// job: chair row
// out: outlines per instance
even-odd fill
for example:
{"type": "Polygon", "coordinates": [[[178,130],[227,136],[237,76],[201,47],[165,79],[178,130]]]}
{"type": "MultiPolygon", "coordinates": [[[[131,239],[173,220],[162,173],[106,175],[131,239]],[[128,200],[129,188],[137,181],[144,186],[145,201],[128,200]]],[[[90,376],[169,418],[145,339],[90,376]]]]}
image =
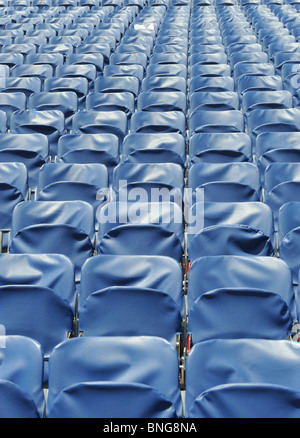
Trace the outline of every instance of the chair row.
{"type": "Polygon", "coordinates": [[[46,404],[43,396],[42,385],[41,346],[29,338],[15,335],[0,338],[6,343],[0,368],[1,380],[2,417],[26,418],[120,418],[248,418],[278,418],[278,409],[282,418],[299,418],[299,393],[297,371],[300,353],[298,344],[287,341],[244,339],[212,340],[199,343],[191,351],[188,357],[186,371],[187,378],[186,407],[184,414],[178,382],[178,363],[176,354],[169,344],[156,337],[132,337],[76,338],[62,343],[56,347],[50,357],[49,392],[46,404]],[[12,361],[19,372],[12,376],[10,368],[12,361]],[[159,353],[160,362],[155,359],[159,353]],[[246,371],[251,365],[251,373],[246,371]],[[77,372],[69,373],[70,368],[77,372]],[[202,378],[198,379],[200,369],[202,378]]]}
{"type": "Polygon", "coordinates": [[[179,366],[177,354],[171,344],[161,338],[148,336],[83,337],[69,340],[61,343],[54,349],[49,360],[49,390],[46,400],[43,391],[43,349],[39,343],[28,337],[16,335],[1,336],[1,363],[0,368],[1,384],[1,406],[0,410],[2,418],[108,418],[181,418],[183,414],[182,402],[178,378],[179,366]],[[12,364],[18,372],[12,373],[12,364]],[[75,372],[69,372],[70,365],[75,372]],[[162,359],[165,364],[162,368],[162,359]],[[160,360],[155,359],[159,356],[160,360]]]}
{"type": "MultiPolygon", "coordinates": [[[[294,200],[284,198],[275,221],[273,212],[268,204],[254,201],[228,202],[209,202],[203,198],[191,204],[183,205],[183,198],[177,193],[164,192],[162,196],[167,196],[169,201],[161,201],[162,192],[158,189],[150,198],[144,188],[134,188],[129,199],[127,187],[122,186],[119,196],[119,201],[106,201],[107,191],[88,182],[62,182],[56,181],[46,187],[36,201],[26,201],[25,195],[26,185],[20,174],[14,183],[2,183],[4,195],[2,200],[3,208],[6,212],[2,219],[1,237],[2,251],[18,252],[61,252],[70,258],[76,268],[76,282],[80,281],[81,268],[86,259],[97,253],[109,254],[162,255],[169,256],[182,264],[186,270],[186,261],[192,262],[201,256],[230,254],[269,256],[279,255],[289,266],[292,271],[294,284],[298,283],[299,258],[297,254],[299,201],[295,192],[294,200]],[[94,194],[95,199],[88,200],[86,194],[91,197],[90,192],[94,194]],[[133,198],[133,194],[139,196],[139,200],[133,198]],[[62,242],[58,247],[59,234],[62,242]],[[187,235],[185,236],[185,225],[187,225],[187,235]],[[215,245],[210,245],[213,238],[215,245]],[[76,195],[71,191],[77,191],[76,195]]],[[[287,185],[297,186],[297,182],[288,181],[287,185]]],[[[18,163],[15,163],[12,170],[18,170],[18,163]]]]}

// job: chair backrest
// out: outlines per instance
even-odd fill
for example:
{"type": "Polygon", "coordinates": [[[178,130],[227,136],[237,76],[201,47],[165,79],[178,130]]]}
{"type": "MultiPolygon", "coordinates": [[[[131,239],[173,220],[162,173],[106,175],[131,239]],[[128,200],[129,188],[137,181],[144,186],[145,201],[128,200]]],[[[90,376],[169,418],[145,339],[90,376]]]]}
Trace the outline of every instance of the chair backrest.
{"type": "MultiPolygon", "coordinates": [[[[152,196],[159,195],[158,193],[151,192],[151,188],[156,188],[167,189],[170,191],[169,195],[182,195],[184,186],[184,170],[179,164],[171,163],[128,163],[123,162],[114,168],[112,187],[115,193],[120,195],[120,192],[123,187],[128,189],[137,189],[142,188],[146,191],[142,194],[152,197],[147,199],[148,201],[152,200],[153,202],[152,196]]],[[[128,193],[129,196],[134,196],[134,193],[128,193]]],[[[146,201],[145,197],[143,200],[146,201]]]]}
{"type": "Polygon", "coordinates": [[[175,133],[179,133],[186,136],[186,120],[185,116],[182,111],[166,111],[168,112],[160,111],[155,112],[143,111],[136,111],[133,115],[131,119],[131,132],[161,133],[167,132],[168,133],[174,132],[175,133]]]}
{"type": "Polygon", "coordinates": [[[298,391],[299,387],[299,382],[296,371],[299,358],[299,346],[286,340],[241,339],[227,340],[224,339],[220,340],[215,340],[207,341],[196,344],[188,355],[186,363],[186,377],[187,381],[186,392],[186,408],[188,413],[194,402],[202,393],[216,386],[236,383],[239,384],[272,384],[281,385],[298,391]],[[199,380],[199,373],[203,377],[199,380]],[[277,352],[274,356],[274,348],[277,352]],[[251,369],[251,373],[247,372],[251,369]]]}
{"type": "Polygon", "coordinates": [[[57,152],[57,143],[59,136],[65,133],[65,125],[64,114],[59,110],[38,111],[32,110],[20,110],[14,112],[11,117],[11,129],[12,133],[23,134],[37,132],[47,136],[49,143],[49,153],[51,156],[55,156],[57,152]]]}
{"type": "Polygon", "coordinates": [[[277,90],[273,91],[265,90],[250,90],[245,92],[242,99],[242,109],[245,114],[255,109],[270,109],[275,108],[282,109],[293,108],[293,101],[292,96],[290,92],[286,90],[277,90]]]}
{"type": "Polygon", "coordinates": [[[137,109],[140,111],[181,111],[184,113],[186,112],[187,106],[186,94],[180,91],[165,91],[149,91],[141,92],[138,97],[137,104],[137,109]]]}
{"type": "Polygon", "coordinates": [[[19,285],[38,286],[48,288],[52,290],[60,297],[67,301],[75,313],[75,304],[76,296],[74,272],[74,267],[69,259],[63,255],[59,254],[10,254],[6,253],[0,255],[1,265],[3,269],[0,276],[0,286],[19,285]]]}
{"type": "Polygon", "coordinates": [[[229,288],[247,288],[260,289],[274,292],[283,297],[289,308],[295,321],[297,313],[295,306],[295,299],[294,295],[291,271],[286,263],[282,260],[274,257],[238,255],[218,255],[214,256],[202,257],[194,261],[191,265],[189,275],[189,281],[188,300],[190,308],[195,300],[202,294],[216,289],[229,288]],[[201,286],[198,285],[201,278],[201,286]]]}
{"type": "Polygon", "coordinates": [[[190,93],[202,91],[208,91],[206,92],[213,91],[217,92],[226,91],[234,91],[234,82],[232,77],[228,76],[219,76],[215,77],[207,76],[196,76],[191,78],[190,83],[190,93]]]}
{"type": "Polygon", "coordinates": [[[243,132],[229,133],[213,133],[201,132],[191,136],[189,143],[189,160],[191,164],[202,161],[205,162],[213,161],[211,162],[234,161],[250,161],[252,152],[250,137],[243,132]]]}
{"type": "Polygon", "coordinates": [[[275,247],[270,237],[262,232],[261,230],[246,224],[221,224],[217,226],[204,228],[201,232],[197,230],[201,229],[201,220],[198,218],[195,225],[189,228],[195,228],[198,232],[194,235],[188,235],[188,258],[191,263],[195,260],[202,256],[225,255],[238,255],[261,256],[275,256],[275,247]],[[214,245],[209,244],[214,237],[214,245]]]}
{"type": "Polygon", "coordinates": [[[39,175],[36,200],[52,201],[75,200],[81,200],[90,203],[93,207],[95,211],[101,203],[107,200],[108,193],[108,174],[107,169],[104,164],[96,163],[66,163],[59,162],[55,163],[46,163],[41,169],[39,175]],[[103,194],[101,198],[100,194],[101,189],[103,194]]]}
{"type": "Polygon", "coordinates": [[[0,162],[4,163],[13,162],[21,162],[26,166],[28,178],[28,184],[29,188],[34,189],[37,184],[37,176],[40,169],[43,164],[48,161],[48,140],[46,136],[38,133],[30,134],[14,134],[10,133],[8,134],[4,133],[0,135],[0,162]]]}
{"type": "Polygon", "coordinates": [[[6,163],[0,163],[0,175],[1,197],[1,212],[0,229],[3,231],[7,231],[11,229],[12,214],[16,205],[28,198],[28,175],[26,167],[23,163],[15,162],[10,162],[6,163]]]}
{"type": "Polygon", "coordinates": [[[13,213],[12,224],[12,239],[10,247],[10,253],[32,253],[37,254],[46,253],[63,254],[70,258],[75,267],[76,282],[79,280],[81,267],[87,258],[93,255],[93,245],[95,230],[95,222],[93,209],[91,205],[83,201],[27,201],[17,205],[20,209],[15,208],[13,213]]]}
{"type": "Polygon", "coordinates": [[[120,64],[109,64],[104,67],[103,71],[103,75],[108,77],[119,76],[123,77],[124,76],[133,76],[138,78],[139,82],[140,85],[144,76],[144,69],[142,65],[138,64],[130,64],[126,65],[120,64]]]}
{"type": "Polygon", "coordinates": [[[1,418],[42,418],[44,409],[43,380],[43,354],[42,349],[38,342],[23,336],[15,335],[0,336],[1,345],[0,354],[0,370],[1,394],[8,396],[6,401],[1,404],[1,418]]]}
{"type": "Polygon", "coordinates": [[[49,361],[49,393],[47,401],[47,410],[49,411],[60,392],[74,384],[98,381],[106,382],[143,383],[158,390],[172,402],[178,416],[182,416],[182,405],[178,381],[178,357],[175,349],[163,339],[154,337],[112,337],[82,337],[71,339],[56,348],[49,361]],[[71,373],[69,372],[70,366],[75,370],[71,373]],[[82,365],[73,367],[75,363],[82,365]]]}
{"type": "Polygon", "coordinates": [[[95,134],[89,134],[84,133],[80,134],[67,134],[60,137],[58,141],[58,145],[57,162],[72,163],[101,163],[106,166],[109,176],[109,180],[111,183],[112,172],[114,168],[119,162],[119,140],[117,136],[111,133],[95,134]]]}
{"type": "Polygon", "coordinates": [[[190,112],[201,110],[215,111],[224,110],[239,110],[239,98],[236,92],[231,91],[227,91],[215,92],[212,91],[208,92],[200,91],[191,94],[189,104],[190,102],[190,112]]]}
{"type": "Polygon", "coordinates": [[[19,110],[25,110],[26,106],[26,96],[23,92],[15,91],[17,92],[1,93],[0,94],[0,110],[6,114],[6,122],[7,126],[5,128],[1,126],[1,132],[6,132],[10,127],[10,119],[13,112],[19,110]]]}
{"type": "Polygon", "coordinates": [[[200,132],[220,132],[224,133],[231,132],[244,132],[244,118],[242,112],[239,110],[231,110],[209,111],[199,109],[194,111],[190,116],[189,120],[189,124],[190,134],[193,135],[200,132]]]}
{"type": "Polygon", "coordinates": [[[128,121],[127,117],[125,113],[121,111],[79,111],[74,115],[73,120],[73,124],[72,133],[78,134],[82,133],[86,134],[109,133],[115,134],[119,139],[120,143],[124,137],[127,133],[128,127],[128,121]]]}
{"type": "Polygon", "coordinates": [[[133,76],[124,76],[120,77],[116,76],[111,77],[101,76],[96,79],[94,84],[94,88],[95,92],[103,93],[114,92],[122,92],[126,91],[132,93],[134,97],[137,97],[139,90],[139,82],[137,78],[133,76]]]}
{"type": "Polygon", "coordinates": [[[173,259],[161,256],[152,256],[116,255],[103,254],[98,256],[93,257],[86,262],[82,268],[79,302],[80,307],[86,298],[93,292],[113,286],[121,286],[134,287],[158,290],[162,291],[170,295],[177,304],[183,316],[184,314],[184,300],[182,284],[182,278],[183,274],[180,265],[173,259]]]}
{"type": "Polygon", "coordinates": [[[100,290],[94,292],[88,296],[79,310],[78,329],[80,336],[142,336],[142,335],[162,337],[175,347],[179,337],[182,333],[182,317],[178,306],[168,293],[155,289],[127,286],[110,286],[110,287],[100,290]],[[128,307],[128,302],[134,303],[128,307]],[[118,306],[114,305],[117,301],[118,306]]]}
{"type": "Polygon", "coordinates": [[[72,116],[77,112],[78,108],[78,99],[77,94],[73,91],[68,91],[50,92],[52,93],[46,92],[34,93],[29,96],[28,103],[28,109],[38,111],[57,110],[61,111],[64,115],[65,129],[70,130],[72,123],[72,116]]]}
{"type": "Polygon", "coordinates": [[[100,53],[95,53],[97,52],[93,53],[74,53],[67,56],[66,55],[65,64],[68,65],[91,65],[95,67],[96,71],[97,74],[102,73],[104,66],[104,56],[100,53]]]}
{"type": "Polygon", "coordinates": [[[123,92],[111,92],[106,93],[104,92],[93,92],[88,95],[86,101],[86,110],[103,111],[112,111],[116,110],[119,111],[123,111],[129,119],[135,110],[135,97],[131,92],[125,91],[123,92]]]}
{"type": "Polygon", "coordinates": [[[188,176],[188,186],[194,194],[198,188],[204,188],[204,195],[207,202],[211,201],[216,202],[231,201],[259,200],[260,188],[260,182],[259,173],[256,165],[249,162],[234,162],[232,163],[196,163],[191,166],[188,176]],[[223,187],[222,191],[219,190],[223,187]],[[246,194],[247,198],[244,197],[246,194]]]}
{"type": "Polygon", "coordinates": [[[186,155],[185,140],[183,136],[177,133],[163,133],[158,135],[154,133],[129,133],[124,139],[121,150],[122,154],[122,161],[126,161],[139,163],[146,162],[173,162],[184,166],[186,162],[186,155]]]}
{"type": "Polygon", "coordinates": [[[236,383],[234,384],[221,385],[210,389],[204,392],[196,399],[189,412],[186,413],[186,418],[276,418],[276,412],[281,411],[280,418],[298,418],[299,414],[299,392],[291,388],[275,384],[236,383]]]}

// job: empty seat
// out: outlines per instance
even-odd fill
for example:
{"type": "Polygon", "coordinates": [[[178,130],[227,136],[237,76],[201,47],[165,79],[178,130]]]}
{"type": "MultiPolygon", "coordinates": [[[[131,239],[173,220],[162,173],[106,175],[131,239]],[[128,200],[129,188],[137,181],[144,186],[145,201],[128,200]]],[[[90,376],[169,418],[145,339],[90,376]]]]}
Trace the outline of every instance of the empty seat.
{"type": "Polygon", "coordinates": [[[205,92],[203,91],[193,92],[190,96],[189,105],[190,113],[197,110],[206,110],[210,111],[229,110],[239,110],[239,98],[236,92],[230,91],[223,91],[219,92],[209,91],[205,92]]]}
{"type": "Polygon", "coordinates": [[[37,179],[38,173],[43,164],[44,164],[49,160],[48,140],[46,136],[38,133],[30,134],[20,134],[4,133],[0,135],[0,163],[11,162],[21,162],[26,166],[27,172],[29,189],[35,190],[37,184],[37,179]]]}
{"type": "Polygon", "coordinates": [[[124,76],[120,77],[116,76],[110,77],[103,76],[99,77],[95,80],[94,87],[94,91],[99,93],[118,92],[128,92],[132,93],[135,98],[136,98],[139,91],[139,82],[137,78],[133,76],[124,76]]]}
{"type": "Polygon", "coordinates": [[[5,131],[3,131],[3,127],[0,132],[2,132],[8,131],[6,130],[10,128],[10,119],[13,112],[19,110],[25,110],[26,108],[26,96],[24,93],[16,91],[17,92],[14,92],[0,93],[0,111],[6,114],[6,119],[7,125],[5,131]]]}
{"type": "Polygon", "coordinates": [[[79,301],[79,307],[82,307],[85,301],[89,295],[99,290],[105,289],[113,286],[132,287],[156,290],[164,292],[171,296],[177,304],[183,319],[185,315],[185,307],[182,283],[183,279],[183,274],[181,266],[175,260],[168,257],[158,256],[148,256],[146,255],[137,257],[134,255],[111,255],[103,254],[89,259],[85,263],[82,268],[79,301]]]}
{"type": "Polygon", "coordinates": [[[41,169],[39,173],[36,199],[42,201],[54,201],[81,200],[89,203],[93,208],[96,214],[97,209],[101,204],[107,200],[108,184],[108,173],[104,164],[96,163],[68,163],[58,162],[56,163],[46,163],[41,169]]]}
{"type": "Polygon", "coordinates": [[[233,76],[235,80],[235,81],[239,81],[241,77],[245,75],[266,76],[273,76],[275,73],[275,69],[273,64],[271,63],[261,63],[253,62],[255,63],[247,62],[240,62],[235,65],[233,69],[233,76]]]}
{"type": "Polygon", "coordinates": [[[292,96],[290,92],[286,90],[270,91],[259,90],[259,91],[254,90],[250,90],[245,92],[242,99],[242,111],[246,114],[255,109],[270,109],[274,108],[282,109],[293,108],[293,101],[292,96]]]}
{"type": "Polygon", "coordinates": [[[299,418],[299,391],[279,385],[275,384],[235,383],[237,384],[220,385],[212,388],[204,392],[199,396],[188,414],[188,418],[277,418],[277,412],[281,412],[280,418],[299,418]]]}
{"type": "Polygon", "coordinates": [[[192,190],[193,196],[193,200],[197,198],[197,191],[204,189],[204,194],[206,202],[231,202],[256,201],[260,200],[260,182],[259,173],[256,165],[252,163],[248,162],[216,163],[200,163],[194,163],[189,170],[188,181],[188,187],[192,190]]]}
{"type": "Polygon", "coordinates": [[[102,54],[104,59],[104,63],[108,63],[108,60],[110,60],[111,49],[109,44],[105,42],[103,43],[102,44],[99,40],[99,43],[83,43],[79,44],[76,48],[75,53],[79,54],[94,53],[98,53],[102,54]]]}
{"type": "Polygon", "coordinates": [[[87,64],[68,64],[58,65],[55,70],[55,76],[58,77],[68,77],[66,78],[75,77],[82,77],[87,79],[89,83],[93,85],[93,81],[94,82],[96,78],[97,72],[95,65],[85,63],[87,64]]]}
{"type": "Polygon", "coordinates": [[[220,52],[218,53],[197,53],[190,55],[189,60],[190,67],[193,67],[194,65],[201,64],[227,64],[228,58],[227,54],[225,53],[220,52]]]}
{"type": "Polygon", "coordinates": [[[131,121],[131,132],[160,133],[178,133],[184,135],[186,134],[186,118],[184,114],[180,111],[167,111],[169,112],[159,111],[154,112],[146,111],[136,111],[133,115],[131,121]]]}
{"type": "Polygon", "coordinates": [[[167,256],[173,258],[181,263],[184,250],[183,213],[180,207],[175,203],[169,200],[164,202],[151,201],[133,202],[113,202],[105,204],[98,214],[99,228],[99,232],[97,238],[97,248],[99,254],[156,255],[167,256]]]}
{"type": "Polygon", "coordinates": [[[67,134],[60,137],[58,141],[58,147],[57,162],[72,163],[101,163],[107,168],[109,179],[109,183],[111,183],[113,169],[119,162],[119,140],[117,136],[111,133],[95,134],[84,134],[67,134]]]}
{"type": "Polygon", "coordinates": [[[197,109],[190,115],[189,122],[189,129],[191,135],[201,132],[220,132],[224,133],[231,132],[244,132],[244,120],[242,112],[238,110],[231,110],[209,111],[197,109]]]}
{"type": "Polygon", "coordinates": [[[9,233],[11,231],[12,223],[12,216],[15,206],[28,198],[28,182],[27,169],[23,163],[13,162],[7,163],[0,163],[0,167],[1,211],[2,211],[0,225],[1,250],[7,250],[9,233]]]}
{"type": "Polygon", "coordinates": [[[172,162],[184,166],[186,162],[185,140],[183,136],[177,133],[163,133],[159,134],[153,133],[129,133],[124,139],[122,146],[122,161],[125,162],[145,163],[156,162],[160,163],[165,162],[172,162]]]}
{"type": "Polygon", "coordinates": [[[234,91],[234,82],[232,77],[228,76],[196,76],[191,78],[189,86],[190,93],[202,91],[211,92],[211,91],[218,92],[230,91],[234,91]]]}
{"type": "Polygon", "coordinates": [[[26,253],[41,254],[45,253],[58,254],[63,254],[70,258],[75,267],[76,282],[80,280],[80,271],[81,267],[87,258],[93,256],[93,245],[95,230],[93,207],[84,201],[29,201],[18,204],[19,208],[15,208],[13,213],[10,252],[15,254],[26,253]]]}
{"type": "Polygon", "coordinates": [[[235,65],[237,65],[237,63],[245,62],[258,63],[268,63],[269,61],[267,53],[266,53],[262,51],[261,52],[255,51],[246,52],[242,51],[238,51],[233,53],[230,55],[230,65],[233,71],[235,65]]]}
{"type": "Polygon", "coordinates": [[[50,359],[49,382],[49,390],[46,417],[51,418],[67,417],[71,418],[79,416],[88,418],[115,417],[167,418],[182,417],[182,404],[178,381],[178,359],[175,349],[165,340],[154,337],[109,337],[80,337],[66,342],[57,347],[50,359]],[[75,367],[76,372],[70,373],[70,367],[74,368],[74,363],[82,365],[75,367]],[[72,406],[67,402],[70,393],[72,406]],[[89,391],[90,386],[93,392],[89,391]]]}
{"type": "Polygon", "coordinates": [[[65,129],[70,130],[72,125],[72,119],[73,115],[77,112],[78,108],[78,99],[77,94],[73,91],[66,91],[50,92],[52,93],[46,92],[34,93],[29,96],[28,109],[32,110],[41,111],[54,110],[58,110],[62,112],[64,116],[65,125],[65,129]]]}
{"type": "MultiPolygon", "coordinates": [[[[101,74],[103,70],[104,66],[104,56],[100,53],[95,53],[74,53],[67,56],[65,60],[65,65],[77,65],[81,66],[86,65],[91,65],[95,67],[96,71],[96,75],[101,74]]],[[[93,71],[91,71],[92,75],[94,75],[93,71]]]]}
{"type": "Polygon", "coordinates": [[[114,170],[112,188],[117,198],[121,196],[129,197],[129,199],[134,201],[139,193],[139,190],[142,189],[140,193],[141,199],[144,203],[146,201],[145,196],[148,196],[148,202],[153,197],[157,196],[157,201],[159,201],[159,197],[165,195],[171,199],[171,196],[180,205],[182,200],[184,185],[184,171],[181,165],[173,163],[139,163],[121,162],[114,170]]]}
{"type": "Polygon", "coordinates": [[[258,135],[256,139],[256,147],[255,151],[257,163],[261,175],[262,185],[263,185],[265,170],[271,163],[278,162],[299,162],[299,148],[300,132],[292,132],[287,136],[285,132],[265,132],[258,135]]]}
{"type": "Polygon", "coordinates": [[[244,161],[251,161],[252,159],[251,141],[248,135],[242,132],[232,133],[211,133],[201,132],[191,136],[189,143],[189,160],[192,165],[198,162],[221,162],[244,161]]]}
{"type": "Polygon", "coordinates": [[[48,370],[48,357],[54,346],[66,339],[73,333],[73,321],[75,317],[75,307],[76,295],[74,271],[74,267],[68,258],[59,254],[1,254],[1,264],[5,269],[1,274],[0,281],[1,323],[5,326],[6,334],[27,336],[37,341],[42,347],[44,362],[44,381],[47,382],[48,370]],[[13,307],[14,311],[10,311],[13,307]]]}
{"type": "Polygon", "coordinates": [[[236,85],[236,89],[240,96],[242,97],[246,91],[251,90],[264,90],[275,91],[282,90],[283,86],[281,77],[277,75],[269,75],[261,76],[245,74],[241,76],[238,80],[236,85]]]}
{"type": "Polygon", "coordinates": [[[73,118],[73,122],[72,133],[77,134],[91,134],[110,133],[116,135],[121,143],[124,137],[127,133],[128,127],[128,120],[126,114],[122,111],[95,111],[92,110],[88,111],[81,111],[76,113],[73,118]]]}
{"type": "Polygon", "coordinates": [[[89,91],[89,84],[87,78],[81,77],[74,77],[70,78],[66,77],[53,77],[51,78],[47,78],[44,83],[44,91],[49,92],[69,92],[71,91],[77,93],[78,103],[78,109],[83,109],[85,105],[85,100],[87,95],[89,91]]]}
{"type": "Polygon", "coordinates": [[[246,122],[247,131],[252,138],[252,142],[255,147],[256,137],[260,134],[264,132],[298,132],[300,129],[300,110],[295,108],[288,108],[286,109],[256,109],[252,111],[247,115],[245,124],[246,122]]]}
{"type": "Polygon", "coordinates": [[[138,97],[137,106],[138,111],[181,111],[186,114],[187,103],[186,100],[186,94],[180,91],[146,91],[140,93],[138,97]]]}
{"type": "Polygon", "coordinates": [[[15,335],[0,336],[1,344],[0,354],[1,360],[0,368],[1,402],[1,407],[0,414],[1,418],[43,418],[44,403],[45,403],[43,391],[43,354],[41,345],[37,342],[27,337],[15,335]]]}
{"type": "Polygon", "coordinates": [[[174,52],[160,52],[156,53],[152,53],[152,54],[149,59],[149,64],[180,64],[187,65],[187,55],[186,53],[174,52]]]}
{"type": "Polygon", "coordinates": [[[79,311],[79,315],[78,330],[80,335],[89,336],[139,336],[144,335],[161,337],[167,340],[176,348],[178,343],[178,350],[181,344],[180,340],[182,335],[182,319],[178,305],[170,295],[162,290],[132,286],[110,286],[100,290],[96,290],[88,296],[79,311]],[[135,303],[128,307],[128,302],[135,303]]]}
{"type": "Polygon", "coordinates": [[[185,78],[183,79],[187,79],[187,66],[183,64],[149,64],[147,67],[146,72],[146,76],[179,76],[185,78]]]}
{"type": "Polygon", "coordinates": [[[272,212],[268,206],[260,202],[234,202],[230,203],[226,202],[204,202],[204,204],[195,204],[190,208],[188,224],[188,237],[187,235],[189,261],[192,261],[205,255],[224,255],[229,254],[236,255],[243,254],[267,256],[272,256],[275,252],[275,236],[272,212]],[[200,215],[203,215],[203,221],[200,221],[200,215]],[[213,238],[214,245],[210,245],[213,238]]]}
{"type": "MultiPolygon", "coordinates": [[[[285,302],[294,322],[298,321],[298,311],[296,299],[293,287],[292,276],[291,270],[283,260],[272,257],[249,255],[218,255],[214,256],[204,256],[197,259],[191,264],[189,272],[188,299],[188,309],[190,310],[198,298],[202,295],[209,292],[221,289],[233,290],[249,289],[273,292],[285,302]]],[[[283,314],[287,314],[285,309],[283,314]]]]}
{"type": "Polygon", "coordinates": [[[2,93],[10,93],[21,92],[26,95],[26,104],[29,96],[33,93],[41,91],[42,83],[40,78],[36,77],[7,77],[5,81],[5,87],[0,89],[2,93]]]}
{"type": "Polygon", "coordinates": [[[141,86],[141,91],[145,92],[148,91],[154,91],[177,92],[179,91],[185,94],[187,89],[187,84],[185,79],[179,76],[154,76],[146,76],[143,80],[141,86]]]}
{"type": "Polygon", "coordinates": [[[298,236],[299,230],[299,211],[300,203],[298,200],[294,202],[287,202],[278,210],[278,239],[279,257],[287,263],[292,272],[294,284],[298,284],[299,276],[299,266],[300,268],[298,252],[299,238],[298,236]]]}
{"type": "Polygon", "coordinates": [[[208,76],[206,77],[213,76],[230,76],[231,74],[230,66],[227,64],[196,64],[190,67],[190,75],[191,77],[198,76],[208,76]]]}
{"type": "Polygon", "coordinates": [[[26,64],[24,65],[41,65],[45,64],[47,65],[51,65],[54,73],[54,71],[57,65],[62,65],[64,61],[64,57],[62,53],[37,53],[29,54],[26,58],[26,64]]]}
{"type": "Polygon", "coordinates": [[[13,77],[35,77],[39,78],[42,82],[47,78],[53,76],[53,68],[51,64],[42,63],[40,64],[26,64],[16,65],[13,69],[12,67],[10,75],[13,77]]]}
{"type": "Polygon", "coordinates": [[[57,153],[57,143],[58,139],[65,131],[65,122],[63,113],[59,110],[47,110],[43,111],[27,110],[18,110],[13,113],[11,117],[11,132],[19,134],[32,133],[40,133],[47,136],[49,143],[49,154],[54,157],[57,153]]]}
{"type": "Polygon", "coordinates": [[[144,53],[112,53],[109,60],[111,65],[141,65],[143,69],[144,70],[145,70],[148,63],[148,59],[146,54],[144,53]]]}
{"type": "Polygon", "coordinates": [[[299,183],[299,169],[300,163],[276,162],[272,163],[266,168],[264,176],[264,183],[265,201],[271,208],[273,212],[276,229],[277,227],[277,222],[279,211],[282,205],[288,202],[299,200],[298,196],[299,190],[298,191],[299,183]]]}
{"type": "Polygon", "coordinates": [[[136,77],[139,81],[140,85],[144,76],[144,69],[142,65],[138,64],[127,64],[129,65],[121,64],[109,64],[104,67],[103,72],[103,76],[110,77],[119,76],[123,77],[124,76],[132,76],[136,77]]]}
{"type": "Polygon", "coordinates": [[[88,95],[86,101],[86,110],[88,111],[92,110],[97,111],[122,111],[130,118],[135,110],[135,96],[129,91],[119,92],[93,92],[88,95]]]}
{"type": "MultiPolygon", "coordinates": [[[[198,410],[198,402],[200,411],[203,397],[209,397],[208,391],[225,390],[230,386],[234,391],[234,385],[244,384],[249,385],[258,385],[261,391],[270,390],[274,391],[273,401],[278,400],[279,404],[283,402],[283,411],[288,418],[290,415],[288,410],[290,397],[287,398],[288,406],[285,399],[282,400],[280,394],[278,397],[278,391],[295,391],[296,401],[299,384],[297,377],[297,365],[299,358],[299,346],[286,340],[240,339],[219,340],[215,339],[196,344],[187,359],[186,366],[187,389],[186,394],[186,407],[187,417],[195,415],[198,410]]],[[[259,391],[257,394],[257,399],[254,403],[260,406],[262,416],[270,412],[264,405],[260,405],[259,391]]],[[[235,413],[242,412],[246,417],[248,412],[242,410],[242,399],[238,398],[239,409],[235,413]]],[[[227,414],[226,408],[227,404],[225,400],[223,415],[227,414]]],[[[257,417],[261,416],[256,409],[257,417]]],[[[291,416],[296,414],[292,409],[291,416]]]]}

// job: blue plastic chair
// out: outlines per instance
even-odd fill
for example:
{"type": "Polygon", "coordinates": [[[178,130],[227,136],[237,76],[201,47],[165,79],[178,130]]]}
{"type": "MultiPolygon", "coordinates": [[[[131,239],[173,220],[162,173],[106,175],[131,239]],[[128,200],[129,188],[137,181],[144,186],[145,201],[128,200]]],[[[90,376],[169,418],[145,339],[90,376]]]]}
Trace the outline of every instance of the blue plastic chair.
{"type": "MultiPolygon", "coordinates": [[[[289,418],[290,396],[287,400],[283,399],[280,394],[282,385],[285,392],[293,392],[292,399],[297,400],[297,395],[299,384],[296,373],[299,350],[298,345],[286,340],[240,339],[216,339],[196,344],[188,355],[186,363],[186,417],[198,411],[197,404],[202,402],[202,398],[210,397],[207,391],[226,390],[229,384],[233,391],[233,385],[258,385],[260,389],[256,394],[256,399],[255,405],[262,408],[261,414],[270,412],[265,405],[260,405],[259,391],[268,390],[264,385],[270,385],[274,392],[273,404],[277,399],[280,405],[283,401],[283,412],[289,418]],[[202,378],[198,379],[200,373],[202,378]],[[280,373],[276,372],[280,368],[280,373]],[[277,354],[273,355],[275,350],[277,354]],[[251,373],[247,371],[251,369],[251,373]]],[[[237,415],[241,412],[246,398],[237,396],[236,399],[238,406],[236,411],[237,415]]],[[[227,403],[225,402],[223,413],[224,417],[229,413],[226,409],[227,403]]],[[[291,415],[295,415],[296,411],[292,410],[291,415]]],[[[259,418],[260,413],[255,410],[259,418]]],[[[243,415],[247,416],[248,410],[243,415]]],[[[247,401],[253,400],[253,396],[247,401]]]]}
{"type": "Polygon", "coordinates": [[[1,360],[0,369],[1,403],[0,414],[1,418],[14,418],[35,419],[43,417],[43,413],[45,401],[43,391],[43,354],[42,349],[39,343],[27,337],[15,335],[0,336],[1,344],[0,354],[1,360]]]}
{"type": "Polygon", "coordinates": [[[87,258],[93,256],[93,245],[95,234],[94,212],[91,205],[82,201],[28,201],[20,203],[14,210],[12,221],[10,252],[16,254],[24,253],[41,254],[47,253],[54,254],[62,254],[70,258],[75,267],[75,276],[77,283],[80,279],[80,273],[81,267],[87,258]]]}
{"type": "Polygon", "coordinates": [[[185,138],[181,135],[176,133],[164,133],[160,134],[152,133],[129,133],[124,139],[122,146],[122,162],[143,163],[149,163],[153,162],[160,163],[164,162],[168,163],[170,162],[185,166],[186,160],[185,138]]]}
{"type": "Polygon", "coordinates": [[[13,162],[23,163],[26,167],[27,171],[28,183],[29,189],[35,190],[37,185],[37,178],[40,168],[49,160],[48,140],[46,136],[38,133],[30,134],[22,134],[2,133],[0,136],[0,162],[3,163],[13,162]]]}
{"type": "Polygon", "coordinates": [[[18,110],[13,113],[11,117],[11,132],[17,134],[40,133],[47,136],[49,144],[49,154],[54,157],[57,153],[57,146],[58,138],[65,133],[65,125],[64,114],[59,110],[43,110],[39,111],[33,110],[18,110]]]}
{"type": "Polygon", "coordinates": [[[150,418],[154,417],[166,417],[177,418],[182,416],[182,404],[178,380],[178,359],[176,351],[168,342],[160,338],[152,337],[116,337],[80,337],[61,344],[55,350],[50,358],[49,381],[49,390],[46,417],[51,418],[58,417],[76,417],[80,411],[80,416],[91,418],[99,418],[103,416],[113,418],[121,415],[129,418],[146,415],[150,418]],[[90,393],[89,387],[92,387],[94,396],[86,398],[90,393]],[[81,366],[75,366],[74,372],[69,372],[70,366],[73,370],[75,362],[81,366]],[[71,399],[68,403],[68,394],[71,394],[71,399]],[[98,403],[93,403],[96,395],[98,403]],[[128,404],[128,396],[132,402],[128,404]],[[124,406],[124,396],[126,396],[126,401],[124,406]],[[158,363],[156,357],[160,358],[158,363]]]}
{"type": "Polygon", "coordinates": [[[231,133],[213,133],[201,132],[191,136],[189,143],[189,161],[191,165],[200,162],[215,162],[252,161],[251,141],[249,136],[243,132],[231,133]]]}

